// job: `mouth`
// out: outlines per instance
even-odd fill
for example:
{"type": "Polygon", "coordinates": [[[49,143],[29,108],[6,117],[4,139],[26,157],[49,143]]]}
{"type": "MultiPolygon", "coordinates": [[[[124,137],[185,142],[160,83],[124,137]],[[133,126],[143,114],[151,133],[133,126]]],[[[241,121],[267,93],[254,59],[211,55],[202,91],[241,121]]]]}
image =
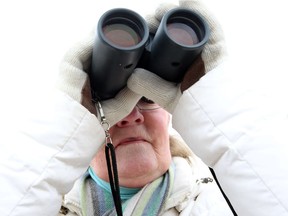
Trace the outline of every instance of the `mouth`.
{"type": "Polygon", "coordinates": [[[118,143],[118,145],[116,145],[116,148],[119,146],[127,145],[132,144],[143,142],[147,142],[148,141],[140,137],[128,137],[130,138],[126,138],[122,140],[118,143]]]}

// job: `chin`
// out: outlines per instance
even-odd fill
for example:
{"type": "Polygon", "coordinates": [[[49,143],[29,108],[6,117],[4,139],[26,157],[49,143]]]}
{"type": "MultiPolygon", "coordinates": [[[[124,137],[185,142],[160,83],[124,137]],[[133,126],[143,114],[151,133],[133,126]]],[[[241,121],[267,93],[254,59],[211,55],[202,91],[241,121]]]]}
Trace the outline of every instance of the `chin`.
{"type": "Polygon", "coordinates": [[[156,153],[151,144],[150,144],[146,142],[141,142],[137,143],[119,146],[115,149],[115,151],[117,159],[117,163],[125,163],[128,165],[132,165],[142,161],[143,162],[147,161],[148,164],[150,160],[152,161],[157,159],[156,157],[156,153]]]}
{"type": "Polygon", "coordinates": [[[170,156],[168,157],[164,156],[167,154],[160,155],[156,152],[151,144],[146,142],[142,142],[138,143],[130,144],[128,145],[118,146],[115,150],[117,161],[118,172],[119,180],[121,186],[130,187],[142,187],[147,184],[156,179],[165,173],[169,168],[171,161],[171,156],[170,151],[166,153],[170,156]]]}
{"type": "Polygon", "coordinates": [[[119,176],[132,176],[130,177],[143,176],[149,174],[147,173],[152,173],[159,168],[159,164],[158,159],[156,156],[155,152],[151,146],[147,145],[138,144],[132,146],[132,145],[120,147],[116,150],[116,156],[117,160],[118,172],[119,176]]]}

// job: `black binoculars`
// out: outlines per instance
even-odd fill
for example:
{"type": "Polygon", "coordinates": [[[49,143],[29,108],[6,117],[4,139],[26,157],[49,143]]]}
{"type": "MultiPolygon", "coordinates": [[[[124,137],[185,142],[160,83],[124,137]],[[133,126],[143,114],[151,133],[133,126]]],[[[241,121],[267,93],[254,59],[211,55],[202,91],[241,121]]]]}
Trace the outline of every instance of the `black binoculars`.
{"type": "Polygon", "coordinates": [[[166,80],[177,83],[181,82],[187,70],[202,50],[209,37],[209,29],[207,24],[201,16],[190,10],[182,8],[176,8],[171,10],[164,14],[156,33],[149,32],[148,26],[144,19],[138,14],[132,10],[121,8],[117,8],[108,11],[101,16],[98,23],[96,35],[93,48],[91,68],[89,73],[92,92],[92,96],[94,100],[103,100],[113,98],[121,89],[125,87],[129,77],[133,72],[135,68],[144,68],[156,74],[166,80]]]}

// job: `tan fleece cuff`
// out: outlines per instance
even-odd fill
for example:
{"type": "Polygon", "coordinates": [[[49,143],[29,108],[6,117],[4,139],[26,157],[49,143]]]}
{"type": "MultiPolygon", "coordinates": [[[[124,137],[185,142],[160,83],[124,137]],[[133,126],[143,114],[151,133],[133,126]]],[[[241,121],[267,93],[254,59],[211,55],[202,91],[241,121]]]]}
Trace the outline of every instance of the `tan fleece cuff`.
{"type": "Polygon", "coordinates": [[[161,106],[169,112],[172,113],[177,104],[180,97],[182,95],[178,84],[176,84],[166,81],[153,73],[141,68],[137,68],[128,80],[127,85],[131,90],[140,95],[142,95],[152,100],[161,106]]]}

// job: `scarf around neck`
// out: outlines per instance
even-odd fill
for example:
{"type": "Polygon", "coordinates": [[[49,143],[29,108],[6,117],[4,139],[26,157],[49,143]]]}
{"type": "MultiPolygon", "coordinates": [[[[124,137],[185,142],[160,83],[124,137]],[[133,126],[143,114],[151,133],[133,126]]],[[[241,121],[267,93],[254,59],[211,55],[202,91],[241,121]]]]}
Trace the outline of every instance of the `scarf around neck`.
{"type": "MultiPolygon", "coordinates": [[[[112,200],[112,193],[110,183],[105,181],[97,176],[93,169],[90,166],[88,170],[90,176],[94,181],[98,185],[103,189],[109,193],[105,193],[110,197],[107,197],[107,199],[111,198],[112,200]]],[[[120,197],[122,201],[125,201],[129,199],[133,196],[142,189],[140,188],[132,188],[124,187],[120,186],[120,197]]]]}
{"type": "MultiPolygon", "coordinates": [[[[123,215],[140,216],[146,216],[159,215],[164,205],[166,200],[168,199],[172,189],[174,178],[174,167],[172,163],[169,170],[162,176],[150,183],[145,186],[141,189],[134,195],[130,198],[126,199],[122,199],[122,205],[123,215]]],[[[116,212],[113,201],[111,191],[95,181],[95,177],[92,173],[88,171],[83,179],[81,190],[81,202],[82,212],[83,216],[103,216],[101,215],[110,216],[116,216],[116,212]]]]}

